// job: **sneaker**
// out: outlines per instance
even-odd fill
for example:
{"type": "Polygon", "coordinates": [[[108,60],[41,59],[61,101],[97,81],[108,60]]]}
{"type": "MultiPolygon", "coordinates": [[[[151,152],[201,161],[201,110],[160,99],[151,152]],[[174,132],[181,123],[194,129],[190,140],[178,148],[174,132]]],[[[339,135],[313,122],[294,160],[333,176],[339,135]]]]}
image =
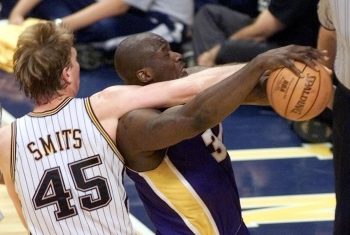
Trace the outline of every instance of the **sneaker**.
{"type": "Polygon", "coordinates": [[[323,122],[313,119],[312,120],[297,122],[292,122],[292,127],[293,129],[300,138],[304,141],[312,143],[316,143],[331,142],[332,140],[332,130],[330,126],[323,122]]]}

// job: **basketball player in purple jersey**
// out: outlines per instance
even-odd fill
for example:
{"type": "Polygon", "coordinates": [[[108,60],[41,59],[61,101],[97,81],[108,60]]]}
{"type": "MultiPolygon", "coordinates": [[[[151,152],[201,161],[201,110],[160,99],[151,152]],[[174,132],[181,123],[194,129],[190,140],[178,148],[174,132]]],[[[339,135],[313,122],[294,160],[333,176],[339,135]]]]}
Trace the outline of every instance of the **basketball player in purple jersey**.
{"type": "MultiPolygon", "coordinates": [[[[220,122],[242,103],[266,103],[265,93],[259,84],[259,80],[266,70],[273,70],[282,66],[286,66],[295,72],[299,73],[291,63],[290,58],[304,61],[314,67],[311,58],[315,59],[319,56],[304,57],[302,51],[311,49],[306,47],[291,46],[269,51],[258,56],[236,73],[228,78],[203,92],[190,102],[182,106],[173,107],[166,110],[145,109],[132,111],[121,118],[118,128],[117,139],[117,145],[125,160],[128,175],[135,183],[137,190],[149,216],[156,228],[158,234],[168,235],[203,234],[216,234],[245,235],[249,233],[242,219],[239,197],[229,156],[222,140],[223,131],[220,122]]],[[[146,33],[130,37],[121,43],[115,53],[115,66],[119,75],[128,85],[145,85],[186,76],[180,54],[172,51],[165,39],[157,35],[146,33]]]]}

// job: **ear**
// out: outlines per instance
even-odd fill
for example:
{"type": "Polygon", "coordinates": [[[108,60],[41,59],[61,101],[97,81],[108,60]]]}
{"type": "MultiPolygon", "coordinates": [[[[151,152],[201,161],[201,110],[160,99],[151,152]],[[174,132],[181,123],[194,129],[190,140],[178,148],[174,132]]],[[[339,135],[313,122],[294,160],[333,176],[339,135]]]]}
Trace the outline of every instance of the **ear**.
{"type": "Polygon", "coordinates": [[[147,69],[142,69],[138,71],[137,71],[136,75],[138,79],[141,83],[148,83],[153,80],[152,76],[151,71],[150,71],[147,69]]]}
{"type": "Polygon", "coordinates": [[[62,76],[63,82],[69,85],[72,81],[72,77],[70,73],[70,67],[68,66],[64,68],[62,72],[62,76]]]}

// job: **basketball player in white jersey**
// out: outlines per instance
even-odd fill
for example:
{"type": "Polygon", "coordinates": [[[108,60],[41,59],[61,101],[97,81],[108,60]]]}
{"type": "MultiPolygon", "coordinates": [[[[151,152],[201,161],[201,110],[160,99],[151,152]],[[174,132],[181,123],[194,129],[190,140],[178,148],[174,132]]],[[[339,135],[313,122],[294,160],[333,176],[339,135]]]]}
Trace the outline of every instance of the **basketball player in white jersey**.
{"type": "MultiPolygon", "coordinates": [[[[128,204],[123,183],[124,161],[116,146],[116,132],[119,118],[128,111],[138,108],[149,107],[162,107],[186,102],[196,94],[211,84],[232,74],[236,67],[219,68],[198,73],[188,78],[141,87],[137,86],[117,86],[108,88],[85,99],[74,98],[79,90],[79,65],[76,59],[76,51],[73,46],[73,34],[64,27],[50,22],[36,25],[29,28],[20,36],[14,58],[14,71],[21,88],[29,98],[33,99],[35,105],[33,111],[0,130],[0,168],[3,173],[8,192],[23,222],[32,234],[134,234],[128,214],[128,204]]],[[[320,52],[313,50],[306,50],[300,53],[305,55],[309,53],[316,57],[320,56],[320,52]]],[[[182,67],[178,72],[183,73],[182,67]]]]}

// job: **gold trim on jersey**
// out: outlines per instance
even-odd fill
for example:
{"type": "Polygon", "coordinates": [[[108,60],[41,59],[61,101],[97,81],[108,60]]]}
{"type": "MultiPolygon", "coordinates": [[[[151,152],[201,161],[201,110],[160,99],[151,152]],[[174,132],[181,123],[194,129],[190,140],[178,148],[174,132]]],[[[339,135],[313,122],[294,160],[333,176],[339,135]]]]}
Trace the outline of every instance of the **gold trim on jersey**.
{"type": "Polygon", "coordinates": [[[125,163],[124,159],[122,155],[119,151],[115,144],[111,138],[107,133],[97,118],[91,106],[90,98],[85,98],[84,101],[86,110],[90,118],[107,142],[111,148],[112,150],[122,162],[124,165],[125,163]]]}
{"type": "Polygon", "coordinates": [[[13,122],[11,125],[11,143],[10,162],[10,172],[12,181],[15,181],[15,173],[16,155],[16,137],[17,135],[16,122],[13,122]]]}
{"type": "Polygon", "coordinates": [[[215,234],[219,234],[218,229],[212,216],[211,215],[209,210],[190,184],[171,162],[167,156],[166,156],[160,165],[156,169],[138,174],[143,177],[155,193],[177,213],[188,227],[194,234],[210,235],[215,234]]]}
{"type": "Polygon", "coordinates": [[[53,115],[57,113],[69,103],[73,98],[74,97],[68,97],[64,99],[58,106],[53,109],[43,112],[32,112],[28,113],[28,116],[35,117],[43,117],[53,115]]]}

